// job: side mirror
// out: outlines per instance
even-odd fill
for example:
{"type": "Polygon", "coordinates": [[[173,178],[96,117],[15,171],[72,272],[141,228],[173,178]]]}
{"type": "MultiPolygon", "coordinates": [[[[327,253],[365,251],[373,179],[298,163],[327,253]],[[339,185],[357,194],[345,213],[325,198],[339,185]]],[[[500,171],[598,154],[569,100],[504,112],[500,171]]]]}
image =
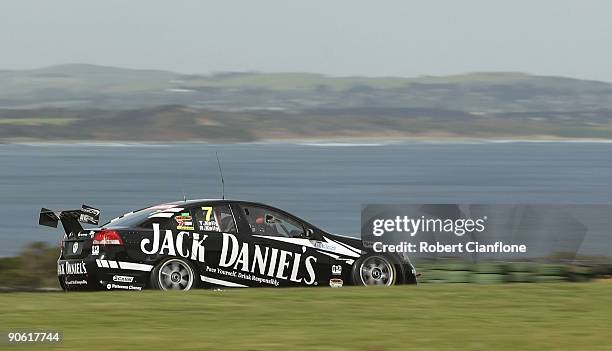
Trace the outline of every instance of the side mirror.
{"type": "Polygon", "coordinates": [[[265,217],[265,222],[268,224],[280,223],[281,221],[273,216],[274,215],[266,214],[265,217]]]}
{"type": "Polygon", "coordinates": [[[307,228],[305,234],[306,237],[309,238],[313,238],[314,234],[314,230],[310,228],[307,228]]]}

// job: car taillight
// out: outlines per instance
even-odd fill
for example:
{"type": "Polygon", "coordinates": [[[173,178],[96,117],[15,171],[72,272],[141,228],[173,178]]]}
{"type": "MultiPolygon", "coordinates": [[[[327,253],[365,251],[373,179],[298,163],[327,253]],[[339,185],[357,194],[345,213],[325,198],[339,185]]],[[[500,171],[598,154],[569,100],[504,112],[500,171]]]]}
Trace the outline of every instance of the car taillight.
{"type": "Polygon", "coordinates": [[[96,233],[93,240],[93,245],[125,245],[120,235],[117,231],[113,230],[102,230],[96,233]]]}

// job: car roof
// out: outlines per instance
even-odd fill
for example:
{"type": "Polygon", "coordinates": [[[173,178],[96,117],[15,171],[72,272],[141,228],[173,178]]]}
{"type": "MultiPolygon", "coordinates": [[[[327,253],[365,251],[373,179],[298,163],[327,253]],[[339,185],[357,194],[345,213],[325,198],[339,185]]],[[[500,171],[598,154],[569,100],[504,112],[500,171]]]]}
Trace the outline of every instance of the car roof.
{"type": "Polygon", "coordinates": [[[272,206],[258,202],[248,201],[244,200],[230,199],[190,199],[186,200],[182,200],[154,205],[152,206],[167,205],[196,205],[202,203],[238,203],[255,204],[267,206],[272,207],[272,206]]]}

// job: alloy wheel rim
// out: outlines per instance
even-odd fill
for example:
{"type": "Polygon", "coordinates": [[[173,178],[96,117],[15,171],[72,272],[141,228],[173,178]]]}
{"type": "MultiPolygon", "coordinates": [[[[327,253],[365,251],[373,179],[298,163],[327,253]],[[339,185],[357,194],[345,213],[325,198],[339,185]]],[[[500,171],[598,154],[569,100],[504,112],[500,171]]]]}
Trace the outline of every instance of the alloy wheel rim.
{"type": "Polygon", "coordinates": [[[385,259],[379,256],[373,256],[365,259],[362,263],[360,269],[360,277],[363,285],[370,286],[389,286],[393,284],[394,278],[394,271],[392,265],[385,259]]]}
{"type": "Polygon", "coordinates": [[[175,259],[166,261],[160,268],[158,276],[159,286],[164,290],[178,290],[182,291],[189,290],[193,284],[194,276],[193,271],[189,265],[179,260],[173,260],[175,259]]]}

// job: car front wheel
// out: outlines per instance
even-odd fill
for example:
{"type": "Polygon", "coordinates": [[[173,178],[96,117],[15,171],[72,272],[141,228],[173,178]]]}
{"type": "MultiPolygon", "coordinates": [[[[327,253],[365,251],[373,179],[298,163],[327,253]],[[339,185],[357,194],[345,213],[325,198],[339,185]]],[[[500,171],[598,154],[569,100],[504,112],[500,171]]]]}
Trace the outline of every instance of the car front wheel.
{"type": "Polygon", "coordinates": [[[353,270],[353,278],[356,285],[373,286],[390,286],[395,284],[397,280],[397,274],[395,266],[387,257],[378,255],[374,255],[370,256],[367,256],[358,261],[353,270]]]}

